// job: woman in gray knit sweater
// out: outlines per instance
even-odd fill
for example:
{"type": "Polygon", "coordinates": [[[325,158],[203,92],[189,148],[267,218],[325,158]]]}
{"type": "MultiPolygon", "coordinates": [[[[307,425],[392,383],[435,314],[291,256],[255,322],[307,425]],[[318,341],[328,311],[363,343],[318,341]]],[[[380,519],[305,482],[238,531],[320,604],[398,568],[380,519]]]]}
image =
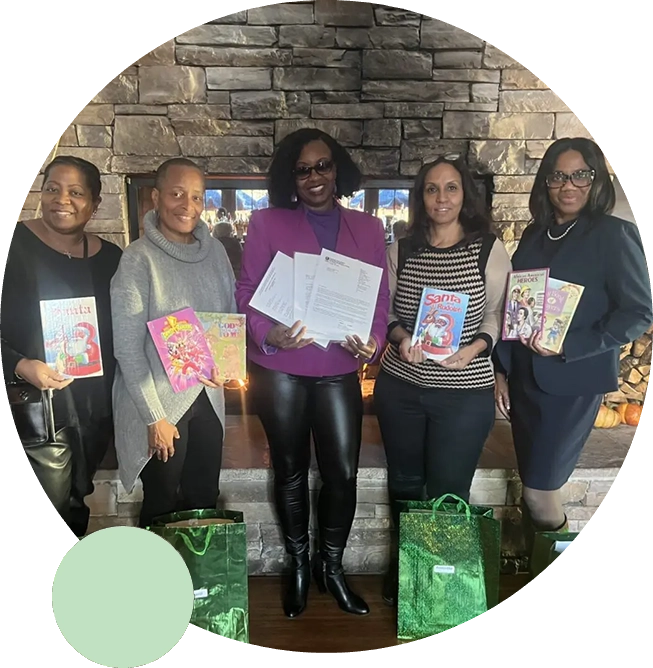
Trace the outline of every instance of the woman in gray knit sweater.
{"type": "Polygon", "coordinates": [[[224,394],[216,376],[180,393],[174,393],[147,329],[147,322],[187,307],[200,311],[229,313],[236,311],[233,271],[223,245],[211,236],[207,225],[201,220],[204,198],[204,175],[192,161],[182,158],[165,161],[158,169],[152,198],[156,209],[147,213],[144,220],[144,236],[127,246],[111,285],[111,293],[115,357],[118,363],[113,392],[116,448],[122,484],[130,492],[140,474],[143,485],[144,497],[139,526],[148,526],[154,517],[181,509],[216,508],[224,431],[224,394]]]}

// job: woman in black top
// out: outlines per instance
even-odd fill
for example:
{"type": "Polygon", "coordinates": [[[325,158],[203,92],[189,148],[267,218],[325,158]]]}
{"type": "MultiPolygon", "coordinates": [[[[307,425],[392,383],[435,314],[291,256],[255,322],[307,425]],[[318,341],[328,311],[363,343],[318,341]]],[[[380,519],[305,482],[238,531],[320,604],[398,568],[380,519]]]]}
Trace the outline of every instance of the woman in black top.
{"type": "Polygon", "coordinates": [[[41,195],[42,217],[17,224],[9,251],[2,293],[2,359],[6,384],[21,378],[40,389],[55,388],[53,400],[56,429],[67,426],[79,437],[72,439],[73,485],[67,523],[79,538],[86,533],[90,513],[83,498],[93,491],[93,476],[105,452],[112,434],[111,390],[115,363],[113,356],[109,284],[120,260],[121,249],[84,230],[100,204],[101,179],[98,169],[86,160],[60,155],[46,167],[41,195]],[[72,380],[66,379],[45,364],[39,300],[76,298],[94,296],[96,301],[103,369],[103,376],[72,380]]]}
{"type": "Polygon", "coordinates": [[[500,341],[494,351],[497,408],[510,420],[523,490],[522,507],[528,550],[536,530],[565,530],[567,523],[559,491],[574,470],[583,447],[591,431],[604,395],[617,389],[620,347],[643,335],[653,320],[650,286],[642,243],[636,225],[608,214],[615,204],[614,188],[601,150],[594,142],[583,138],[557,140],[547,150],[537,174],[530,199],[530,210],[534,220],[526,229],[512,260],[514,271],[548,267],[552,278],[582,285],[584,290],[559,355],[542,348],[541,333],[537,331],[519,341],[500,341]]]}

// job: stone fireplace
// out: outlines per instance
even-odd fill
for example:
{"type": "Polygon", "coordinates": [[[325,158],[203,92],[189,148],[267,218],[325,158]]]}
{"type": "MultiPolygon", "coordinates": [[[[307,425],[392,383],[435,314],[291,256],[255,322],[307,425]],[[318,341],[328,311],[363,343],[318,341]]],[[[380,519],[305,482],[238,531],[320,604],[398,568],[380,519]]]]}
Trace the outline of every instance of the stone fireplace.
{"type": "MultiPolygon", "coordinates": [[[[61,138],[57,150],[92,160],[103,171],[105,198],[94,229],[116,241],[127,243],[127,180],[134,175],[150,174],[167,156],[184,155],[195,159],[212,175],[263,175],[279,139],[298,127],[317,126],[329,132],[349,148],[367,178],[411,181],[424,160],[443,153],[462,152],[478,172],[492,177],[492,213],[498,230],[511,251],[529,219],[528,193],[543,152],[555,138],[588,133],[561,100],[525,68],[484,40],[436,19],[385,6],[351,2],[330,3],[294,2],[238,12],[195,28],[158,47],[116,77],[77,116],[61,138]]],[[[38,199],[38,179],[23,212],[23,218],[33,215],[38,199]]]]}

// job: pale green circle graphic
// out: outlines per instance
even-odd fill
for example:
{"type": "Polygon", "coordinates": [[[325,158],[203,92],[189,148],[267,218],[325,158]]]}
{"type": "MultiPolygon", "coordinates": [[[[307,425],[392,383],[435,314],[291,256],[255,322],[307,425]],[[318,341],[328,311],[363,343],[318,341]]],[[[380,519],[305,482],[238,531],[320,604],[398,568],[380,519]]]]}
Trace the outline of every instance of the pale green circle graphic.
{"type": "Polygon", "coordinates": [[[156,661],[172,649],[184,634],[191,616],[194,597],[191,576],[182,558],[168,542],[148,531],[131,527],[113,527],[93,533],[79,541],[64,557],[54,579],[52,597],[54,614],[61,633],[75,650],[93,662],[114,668],[132,668],[156,661]]]}

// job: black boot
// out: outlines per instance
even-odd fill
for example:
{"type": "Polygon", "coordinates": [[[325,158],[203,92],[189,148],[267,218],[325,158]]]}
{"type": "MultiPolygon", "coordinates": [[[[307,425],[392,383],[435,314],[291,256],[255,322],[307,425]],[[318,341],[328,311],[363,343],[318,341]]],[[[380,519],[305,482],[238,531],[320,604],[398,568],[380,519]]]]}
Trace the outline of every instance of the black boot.
{"type": "Polygon", "coordinates": [[[389,566],[383,581],[382,598],[384,602],[391,607],[396,607],[398,599],[399,569],[398,540],[398,534],[401,508],[399,503],[395,499],[391,491],[389,489],[391,518],[390,541],[390,555],[389,566]]]}
{"type": "Polygon", "coordinates": [[[318,556],[315,561],[314,574],[318,588],[321,593],[329,592],[335,599],[339,606],[342,610],[351,614],[361,615],[365,615],[369,613],[369,608],[366,602],[359,596],[352,592],[347,583],[345,577],[341,559],[333,559],[326,561],[322,556],[318,556]]]}
{"type": "Polygon", "coordinates": [[[288,583],[283,598],[283,608],[285,615],[291,618],[299,616],[306,607],[311,574],[310,561],[308,476],[304,472],[300,471],[283,481],[275,475],[275,501],[284,539],[286,551],[290,555],[291,563],[288,583]]]}
{"type": "Polygon", "coordinates": [[[292,618],[299,616],[306,607],[310,582],[310,565],[308,544],[305,551],[299,554],[291,555],[291,567],[288,584],[283,603],[284,612],[287,617],[292,618]]]}
{"type": "Polygon", "coordinates": [[[398,559],[393,556],[390,562],[389,568],[384,578],[382,593],[382,599],[389,607],[396,607],[398,599],[398,580],[399,572],[398,559]]]}

